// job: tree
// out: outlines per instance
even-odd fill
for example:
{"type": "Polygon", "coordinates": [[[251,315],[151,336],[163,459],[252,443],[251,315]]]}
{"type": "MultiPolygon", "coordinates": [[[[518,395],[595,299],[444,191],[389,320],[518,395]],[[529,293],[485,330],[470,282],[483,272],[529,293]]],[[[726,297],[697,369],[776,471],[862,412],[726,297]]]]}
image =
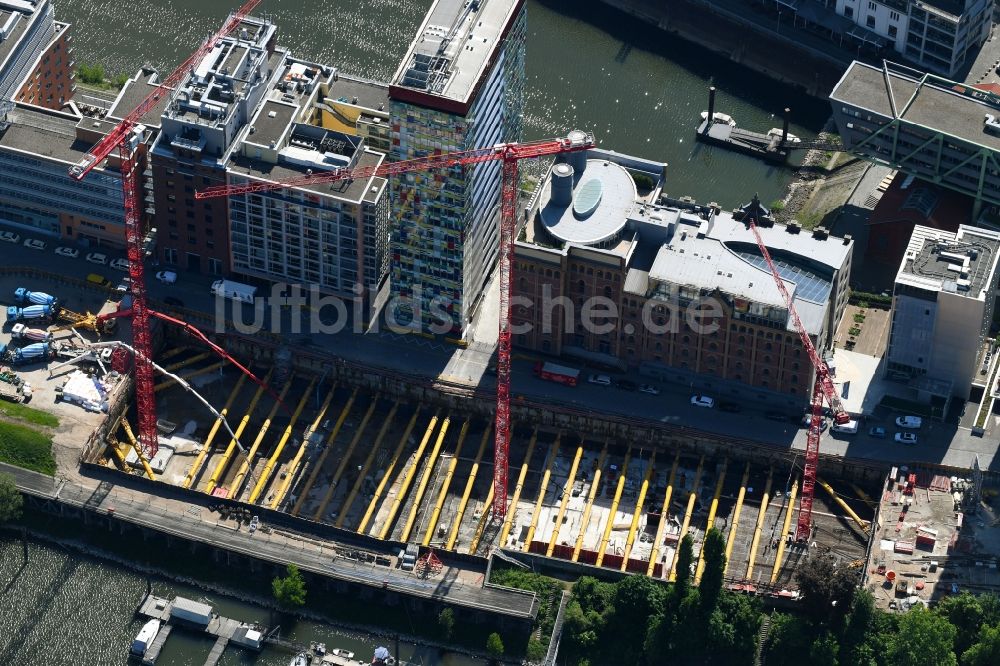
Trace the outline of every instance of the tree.
{"type": "Polygon", "coordinates": [[[615,583],[614,611],[606,616],[607,620],[606,638],[601,646],[606,656],[622,663],[641,663],[644,649],[644,639],[647,634],[651,618],[655,617],[664,605],[664,587],[645,576],[628,576],[615,583]]]}
{"type": "Polygon", "coordinates": [[[843,565],[839,565],[835,558],[829,554],[813,554],[796,572],[796,579],[802,593],[802,607],[804,612],[815,621],[833,627],[838,627],[841,620],[849,611],[859,574],[843,565]]]}
{"type": "Polygon", "coordinates": [[[14,482],[11,476],[4,474],[0,474],[0,524],[13,521],[19,519],[22,513],[23,499],[14,482]]]}
{"type": "Polygon", "coordinates": [[[674,598],[675,606],[680,604],[686,596],[691,582],[691,566],[694,560],[693,555],[693,546],[694,542],[693,538],[690,534],[686,534],[679,544],[676,563],[676,577],[673,594],[674,598]]]}
{"type": "Polygon", "coordinates": [[[717,607],[723,584],[723,579],[726,566],[726,539],[719,530],[713,527],[706,532],[703,548],[704,560],[704,570],[699,586],[702,608],[705,615],[711,614],[717,607]]]}
{"type": "Polygon", "coordinates": [[[773,618],[765,650],[767,666],[801,666],[804,655],[809,653],[811,646],[814,632],[804,619],[796,615],[778,613],[773,618]]]}
{"type": "Polygon", "coordinates": [[[454,630],[455,619],[453,610],[450,608],[445,608],[438,614],[438,625],[444,639],[447,640],[451,638],[454,630]]]}
{"type": "MultiPolygon", "coordinates": [[[[731,594],[723,594],[709,617],[708,628],[705,641],[711,664],[748,664],[753,662],[762,617],[759,599],[745,595],[731,594]]],[[[702,599],[701,605],[704,609],[706,605],[702,599]]]]}
{"type": "Polygon", "coordinates": [[[873,629],[877,612],[872,594],[866,590],[859,590],[855,592],[850,611],[847,616],[841,644],[841,654],[843,663],[859,666],[872,666],[875,662],[876,651],[880,644],[878,632],[873,629]]]}
{"type": "Polygon", "coordinates": [[[983,610],[977,598],[967,591],[960,594],[944,598],[935,609],[938,614],[946,618],[956,629],[954,648],[955,655],[961,655],[977,641],[983,621],[983,610]]]}
{"type": "Polygon", "coordinates": [[[888,637],[888,659],[890,663],[912,666],[954,666],[958,663],[953,648],[956,632],[955,628],[946,618],[921,607],[912,609],[900,617],[898,631],[888,637]]]}
{"type": "Polygon", "coordinates": [[[827,629],[820,637],[813,641],[809,651],[809,662],[811,666],[836,666],[840,663],[837,659],[840,646],[837,637],[827,629]]]}
{"type": "Polygon", "coordinates": [[[973,644],[962,656],[962,666],[994,666],[1000,663],[1000,625],[995,626],[983,626],[980,631],[977,643],[973,644]]]}
{"type": "Polygon", "coordinates": [[[274,578],[272,582],[272,589],[274,597],[281,608],[287,610],[303,606],[305,602],[306,592],[305,583],[301,573],[296,565],[290,564],[286,568],[287,576],[283,578],[279,577],[274,578]]]}
{"type": "Polygon", "coordinates": [[[486,648],[488,654],[493,657],[499,657],[503,655],[505,650],[503,642],[499,634],[494,632],[487,637],[486,648]]]}

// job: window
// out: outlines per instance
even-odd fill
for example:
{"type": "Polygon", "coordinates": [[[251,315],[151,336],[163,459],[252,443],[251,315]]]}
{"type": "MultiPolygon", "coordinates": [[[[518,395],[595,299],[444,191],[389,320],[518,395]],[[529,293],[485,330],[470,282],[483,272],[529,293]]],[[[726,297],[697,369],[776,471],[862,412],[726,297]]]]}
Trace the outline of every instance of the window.
{"type": "Polygon", "coordinates": [[[869,15],[866,19],[866,24],[868,28],[875,28],[876,21],[874,15],[869,15]]]}
{"type": "Polygon", "coordinates": [[[898,12],[894,11],[890,11],[890,20],[893,21],[897,21],[900,19],[900,15],[898,12]]]}
{"type": "Polygon", "coordinates": [[[894,39],[896,38],[898,34],[898,30],[896,26],[892,25],[888,26],[888,36],[894,39]]]}
{"type": "Polygon", "coordinates": [[[854,10],[853,8],[849,6],[845,6],[844,9],[844,16],[847,18],[853,18],[854,10]]]}
{"type": "Polygon", "coordinates": [[[873,11],[874,11],[878,8],[877,7],[876,3],[872,0],[868,1],[868,8],[873,11]]]}

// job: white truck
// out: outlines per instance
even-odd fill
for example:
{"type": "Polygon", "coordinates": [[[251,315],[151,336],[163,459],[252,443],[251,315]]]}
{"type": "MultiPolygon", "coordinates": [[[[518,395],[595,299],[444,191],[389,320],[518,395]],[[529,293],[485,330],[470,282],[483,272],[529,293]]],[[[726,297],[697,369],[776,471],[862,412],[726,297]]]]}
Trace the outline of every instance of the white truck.
{"type": "Polygon", "coordinates": [[[211,287],[211,293],[216,296],[231,299],[242,303],[253,304],[257,289],[256,287],[228,280],[216,280],[211,287]]]}

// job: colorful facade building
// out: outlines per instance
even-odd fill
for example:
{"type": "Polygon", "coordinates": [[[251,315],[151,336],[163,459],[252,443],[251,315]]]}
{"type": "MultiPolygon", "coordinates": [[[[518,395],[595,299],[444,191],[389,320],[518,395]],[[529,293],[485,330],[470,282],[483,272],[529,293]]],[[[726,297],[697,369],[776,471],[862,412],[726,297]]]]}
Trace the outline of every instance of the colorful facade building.
{"type": "MultiPolygon", "coordinates": [[[[521,139],[524,77],[525,4],[523,0],[484,0],[465,2],[437,0],[432,6],[390,85],[391,160],[397,161],[454,151],[463,151],[521,139]]],[[[470,167],[456,167],[447,171],[410,172],[392,180],[391,285],[395,320],[420,330],[462,335],[472,320],[497,260],[501,164],[488,163],[470,167]]]]}

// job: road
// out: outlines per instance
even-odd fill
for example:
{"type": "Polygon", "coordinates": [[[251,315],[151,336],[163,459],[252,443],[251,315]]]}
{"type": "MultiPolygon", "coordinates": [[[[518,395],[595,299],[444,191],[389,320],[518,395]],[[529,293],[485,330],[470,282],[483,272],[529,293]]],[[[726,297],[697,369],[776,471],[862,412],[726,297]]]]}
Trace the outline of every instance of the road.
{"type": "MultiPolygon", "coordinates": [[[[739,401],[745,408],[736,414],[690,406],[691,385],[657,384],[662,393],[656,396],[584,383],[585,369],[579,386],[570,387],[538,379],[533,373],[534,359],[519,357],[516,352],[512,368],[512,396],[599,413],[653,421],[690,428],[742,440],[752,440],[790,449],[805,450],[806,432],[794,421],[781,422],[768,419],[769,405],[755,402],[747,394],[714,397],[739,401]]],[[[285,336],[291,343],[316,352],[328,352],[348,360],[410,374],[463,384],[490,391],[495,390],[495,380],[487,371],[496,351],[492,344],[472,342],[467,349],[446,342],[383,331],[353,332],[350,324],[337,333],[313,332],[321,323],[332,324],[335,311],[330,305],[318,313],[308,310],[297,310],[294,322],[290,307],[263,307],[267,328],[285,336]]],[[[826,454],[884,462],[888,464],[929,463],[969,469],[978,455],[982,469],[1000,471],[997,439],[988,432],[986,437],[974,437],[968,428],[942,423],[927,423],[919,433],[918,445],[905,447],[892,441],[895,414],[882,409],[867,417],[861,432],[851,437],[825,432],[820,449],[826,454]],[[872,425],[882,425],[890,432],[887,439],[870,438],[866,430],[872,425]]],[[[94,272],[119,280],[124,273],[88,263],[83,258],[67,259],[53,255],[54,243],[50,241],[45,251],[29,251],[18,245],[0,242],[0,265],[29,266],[81,279],[94,272]]],[[[148,277],[148,294],[155,302],[169,296],[181,299],[186,308],[214,315],[217,305],[223,306],[226,319],[232,319],[232,302],[217,302],[209,290],[213,277],[180,273],[176,284],[166,285],[148,277]]],[[[251,324],[255,316],[251,306],[236,305],[244,322],[251,324]]],[[[24,285],[45,291],[45,285],[24,285]]],[[[149,266],[150,274],[162,268],[149,266]]]]}

